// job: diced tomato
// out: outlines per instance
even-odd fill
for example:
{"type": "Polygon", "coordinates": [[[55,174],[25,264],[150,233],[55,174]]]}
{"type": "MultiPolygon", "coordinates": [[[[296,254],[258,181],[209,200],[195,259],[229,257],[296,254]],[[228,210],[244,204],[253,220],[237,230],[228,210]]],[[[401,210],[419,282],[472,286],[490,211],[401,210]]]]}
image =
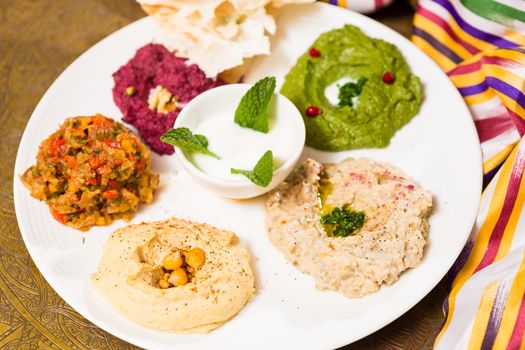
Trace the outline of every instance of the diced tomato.
{"type": "Polygon", "coordinates": [[[97,126],[97,127],[110,126],[112,123],[113,122],[109,119],[99,114],[97,114],[92,118],[93,124],[97,126]]]}
{"type": "Polygon", "coordinates": [[[67,221],[65,215],[58,212],[56,208],[52,206],[50,206],[50,210],[53,217],[58,221],[63,224],[67,221]]]}
{"type": "Polygon", "coordinates": [[[102,160],[101,157],[97,156],[93,156],[95,157],[92,157],[88,160],[89,164],[92,169],[96,169],[100,167],[100,166],[104,164],[103,158],[102,160]]]}
{"type": "Polygon", "coordinates": [[[86,183],[93,186],[97,185],[100,181],[98,177],[92,177],[87,179],[86,178],[86,183]]]}
{"type": "Polygon", "coordinates": [[[121,148],[121,145],[119,141],[113,140],[104,140],[105,144],[112,148],[119,149],[121,148]]]}
{"type": "Polygon", "coordinates": [[[102,197],[107,200],[115,199],[115,198],[119,197],[119,192],[115,190],[108,190],[102,193],[102,197]]]}
{"type": "Polygon", "coordinates": [[[63,152],[65,143],[63,139],[56,138],[52,140],[51,145],[51,152],[54,157],[58,156],[60,152],[61,153],[63,152]]]}
{"type": "Polygon", "coordinates": [[[121,186],[118,181],[114,180],[109,180],[108,185],[108,189],[113,190],[121,189],[120,188],[121,186]]]}
{"type": "Polygon", "coordinates": [[[76,165],[76,158],[72,156],[67,155],[64,157],[66,165],[68,168],[73,169],[76,165]]]}
{"type": "Polygon", "coordinates": [[[141,158],[140,158],[137,163],[137,171],[140,173],[142,173],[143,170],[145,165],[145,159],[141,158]]]}

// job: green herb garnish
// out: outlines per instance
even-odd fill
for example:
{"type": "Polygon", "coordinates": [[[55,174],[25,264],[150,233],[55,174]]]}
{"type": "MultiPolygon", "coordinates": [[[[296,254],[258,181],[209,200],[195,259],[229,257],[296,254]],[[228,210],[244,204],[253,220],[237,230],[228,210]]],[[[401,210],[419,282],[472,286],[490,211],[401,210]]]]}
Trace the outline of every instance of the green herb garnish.
{"type": "Polygon", "coordinates": [[[359,78],[358,83],[349,82],[339,87],[339,96],[338,94],[339,102],[339,107],[347,106],[352,107],[353,103],[352,98],[360,95],[363,87],[367,80],[367,78],[359,78]]]}
{"type": "Polygon", "coordinates": [[[250,181],[259,186],[264,187],[268,186],[272,180],[273,174],[273,155],[271,150],[267,150],[264,154],[258,161],[254,167],[253,171],[237,169],[231,168],[231,174],[240,174],[246,176],[250,181]]]}
{"type": "Polygon", "coordinates": [[[209,155],[218,159],[220,159],[216,154],[212,152],[207,149],[208,143],[207,138],[203,135],[193,134],[189,129],[185,127],[181,127],[170,130],[163,134],[160,138],[162,142],[178,147],[185,151],[191,151],[209,155]]]}
{"type": "Polygon", "coordinates": [[[246,93],[242,98],[235,112],[234,121],[242,127],[250,128],[260,132],[267,133],[269,129],[268,105],[275,89],[276,83],[275,77],[266,77],[254,84],[246,93]]]}
{"type": "Polygon", "coordinates": [[[329,237],[346,237],[350,235],[352,236],[356,235],[356,231],[363,227],[365,220],[365,213],[361,211],[352,211],[346,204],[342,207],[336,207],[329,213],[322,216],[320,221],[329,237]]]}
{"type": "Polygon", "coordinates": [[[195,138],[200,142],[203,147],[207,148],[209,143],[208,142],[207,138],[203,135],[199,134],[194,134],[195,138]]]}

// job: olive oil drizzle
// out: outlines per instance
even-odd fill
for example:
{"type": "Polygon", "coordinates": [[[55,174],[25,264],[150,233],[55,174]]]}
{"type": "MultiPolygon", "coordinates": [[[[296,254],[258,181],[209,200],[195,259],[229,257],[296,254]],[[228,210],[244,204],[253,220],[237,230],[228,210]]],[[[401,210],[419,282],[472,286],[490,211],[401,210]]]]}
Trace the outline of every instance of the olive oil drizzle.
{"type": "MultiPolygon", "coordinates": [[[[329,214],[334,210],[333,206],[326,203],[328,197],[333,191],[334,183],[328,180],[326,172],[322,172],[320,175],[318,190],[317,195],[318,200],[318,204],[320,211],[321,217],[325,215],[329,214]]],[[[333,225],[325,224],[321,223],[324,231],[329,237],[334,229],[333,225]]]]}
{"type": "Polygon", "coordinates": [[[333,191],[334,183],[328,180],[325,171],[320,176],[317,197],[321,216],[320,221],[323,230],[328,237],[342,237],[353,236],[363,225],[366,219],[365,213],[354,211],[346,203],[342,208],[337,208],[327,203],[327,198],[333,191]]]}
{"type": "Polygon", "coordinates": [[[333,209],[333,206],[327,204],[326,201],[328,197],[333,191],[334,184],[326,178],[326,174],[323,172],[319,181],[318,194],[317,192],[318,204],[322,215],[330,213],[333,209]]]}

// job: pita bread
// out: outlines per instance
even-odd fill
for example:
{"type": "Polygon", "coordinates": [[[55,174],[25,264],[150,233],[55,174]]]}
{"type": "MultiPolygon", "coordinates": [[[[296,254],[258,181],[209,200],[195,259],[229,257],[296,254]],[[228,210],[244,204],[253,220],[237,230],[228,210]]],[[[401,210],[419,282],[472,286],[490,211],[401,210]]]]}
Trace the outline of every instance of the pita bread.
{"type": "Polygon", "coordinates": [[[312,0],[200,0],[137,0],[145,11],[155,19],[165,31],[161,40],[168,48],[175,50],[177,55],[187,58],[190,64],[195,63],[205,72],[208,77],[213,77],[220,73],[235,67],[245,66],[226,75],[230,79],[240,77],[248,65],[246,59],[257,55],[270,53],[270,42],[269,37],[275,33],[276,29],[275,16],[279,8],[290,3],[301,3],[314,2],[312,0]]]}

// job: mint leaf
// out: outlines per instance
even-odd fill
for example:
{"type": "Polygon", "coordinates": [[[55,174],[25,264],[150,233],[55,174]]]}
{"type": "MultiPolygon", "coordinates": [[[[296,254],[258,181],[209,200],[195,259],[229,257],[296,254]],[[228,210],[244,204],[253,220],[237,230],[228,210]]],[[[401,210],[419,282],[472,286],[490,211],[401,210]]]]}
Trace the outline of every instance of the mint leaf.
{"type": "Polygon", "coordinates": [[[276,83],[275,77],[266,77],[254,84],[246,93],[242,98],[235,112],[234,121],[242,127],[250,128],[267,134],[269,128],[268,124],[268,105],[275,89],[276,83]]]}
{"type": "Polygon", "coordinates": [[[197,139],[201,144],[203,146],[206,148],[207,148],[209,143],[208,142],[207,138],[203,135],[197,134],[195,134],[195,138],[197,138],[197,139]]]}
{"type": "Polygon", "coordinates": [[[207,138],[203,135],[194,135],[189,129],[185,127],[181,127],[170,130],[163,134],[160,138],[162,142],[178,147],[185,151],[191,151],[209,155],[218,159],[220,159],[217,155],[207,149],[208,143],[207,138]]]}
{"type": "Polygon", "coordinates": [[[253,171],[238,169],[231,168],[231,174],[240,174],[246,176],[250,181],[259,186],[264,187],[268,186],[272,180],[273,174],[273,155],[271,150],[267,150],[264,154],[258,161],[254,167],[253,171]]]}
{"type": "Polygon", "coordinates": [[[357,83],[349,82],[339,87],[339,92],[338,96],[339,100],[339,106],[343,107],[344,106],[348,106],[352,107],[353,103],[352,98],[360,95],[363,87],[367,80],[367,78],[360,78],[357,83]]]}

